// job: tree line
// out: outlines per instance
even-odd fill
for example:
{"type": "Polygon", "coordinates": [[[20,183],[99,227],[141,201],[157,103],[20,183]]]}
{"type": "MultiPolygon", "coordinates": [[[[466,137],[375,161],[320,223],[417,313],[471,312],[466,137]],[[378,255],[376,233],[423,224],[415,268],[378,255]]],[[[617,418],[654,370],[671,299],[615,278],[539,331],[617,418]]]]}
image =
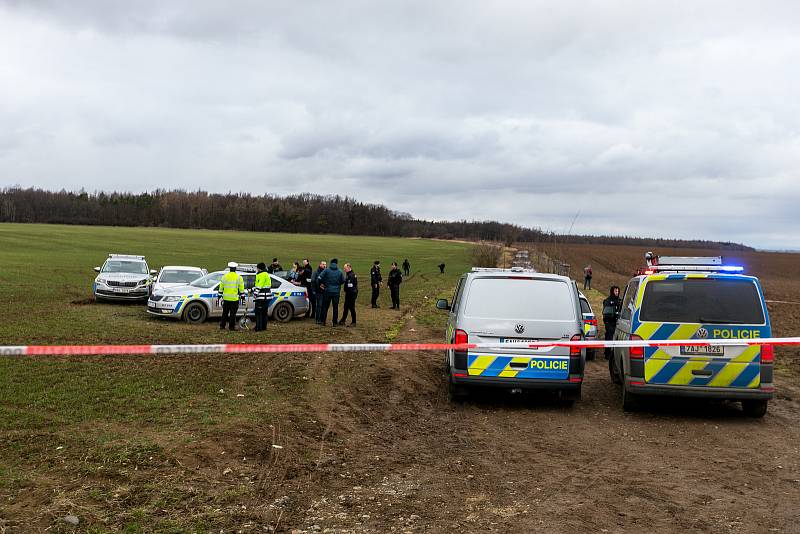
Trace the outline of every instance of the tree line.
{"type": "Polygon", "coordinates": [[[408,214],[393,211],[383,205],[360,202],[350,197],[313,195],[306,193],[286,196],[264,195],[258,196],[245,193],[214,194],[202,191],[195,192],[158,190],[143,193],[50,191],[37,188],[9,187],[0,190],[0,222],[159,227],[302,233],[330,233],[379,236],[477,240],[504,242],[541,242],[615,244],[742,250],[751,249],[741,244],[696,240],[682,240],[618,236],[563,235],[496,221],[433,221],[417,219],[408,214]]]}

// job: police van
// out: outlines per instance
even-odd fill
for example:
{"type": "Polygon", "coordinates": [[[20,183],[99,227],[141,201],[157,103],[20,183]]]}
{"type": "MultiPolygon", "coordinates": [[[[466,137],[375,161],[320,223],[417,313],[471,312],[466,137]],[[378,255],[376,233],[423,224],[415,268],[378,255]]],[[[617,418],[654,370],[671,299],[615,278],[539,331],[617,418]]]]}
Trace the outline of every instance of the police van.
{"type": "Polygon", "coordinates": [[[554,346],[533,349],[524,346],[533,341],[577,341],[583,339],[583,322],[576,283],[567,277],[515,267],[510,269],[476,268],[460,277],[451,304],[444,299],[437,300],[437,308],[449,311],[446,342],[458,344],[475,343],[492,346],[466,351],[447,350],[445,354],[450,396],[455,400],[463,399],[474,387],[495,387],[518,391],[525,389],[543,389],[556,391],[566,404],[580,398],[585,362],[585,350],[575,347],[554,346]]]}
{"type": "Polygon", "coordinates": [[[725,265],[721,257],[659,257],[647,252],[646,264],[626,286],[614,340],[690,340],[698,342],[684,345],[636,348],[614,348],[608,367],[612,381],[622,385],[623,409],[628,410],[635,408],[638,397],[651,395],[699,397],[740,401],[744,412],[752,417],[762,417],[773,394],[773,347],[765,345],[702,345],[702,341],[714,339],[750,341],[771,336],[771,325],[761,286],[757,278],[745,275],[741,266],[725,265]]]}

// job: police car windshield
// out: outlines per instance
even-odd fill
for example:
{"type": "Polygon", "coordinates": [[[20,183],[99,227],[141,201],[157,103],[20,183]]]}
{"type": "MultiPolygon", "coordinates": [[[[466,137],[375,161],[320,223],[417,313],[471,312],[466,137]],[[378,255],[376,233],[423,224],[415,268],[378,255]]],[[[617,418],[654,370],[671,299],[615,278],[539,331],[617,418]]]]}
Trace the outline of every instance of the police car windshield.
{"type": "Polygon", "coordinates": [[[219,282],[221,278],[223,273],[212,273],[208,275],[193,281],[190,285],[195,287],[206,288],[210,288],[214,286],[219,282]]]}
{"type": "Polygon", "coordinates": [[[763,324],[765,320],[760,297],[755,284],[748,280],[730,280],[706,278],[698,279],[650,281],[646,286],[639,319],[645,321],[685,323],[728,324],[763,324]]]}
{"type": "Polygon", "coordinates": [[[109,273],[120,273],[143,274],[148,274],[147,266],[145,262],[133,260],[107,260],[102,268],[102,272],[109,273]]]}
{"type": "Polygon", "coordinates": [[[194,271],[186,270],[173,270],[162,270],[160,276],[159,274],[158,282],[165,283],[178,283],[187,284],[192,282],[202,276],[202,272],[198,270],[194,271]]]}

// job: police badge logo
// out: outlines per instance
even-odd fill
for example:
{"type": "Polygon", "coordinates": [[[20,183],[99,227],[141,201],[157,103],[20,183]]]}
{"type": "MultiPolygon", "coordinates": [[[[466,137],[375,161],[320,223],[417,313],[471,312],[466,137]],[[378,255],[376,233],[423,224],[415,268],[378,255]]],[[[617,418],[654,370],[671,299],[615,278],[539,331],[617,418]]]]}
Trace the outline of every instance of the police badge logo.
{"type": "Polygon", "coordinates": [[[697,338],[702,339],[706,339],[708,336],[708,332],[706,328],[700,327],[696,333],[697,338]]]}
{"type": "Polygon", "coordinates": [[[516,324],[514,329],[517,334],[522,334],[524,331],[525,330],[524,325],[520,324],[516,324]]]}

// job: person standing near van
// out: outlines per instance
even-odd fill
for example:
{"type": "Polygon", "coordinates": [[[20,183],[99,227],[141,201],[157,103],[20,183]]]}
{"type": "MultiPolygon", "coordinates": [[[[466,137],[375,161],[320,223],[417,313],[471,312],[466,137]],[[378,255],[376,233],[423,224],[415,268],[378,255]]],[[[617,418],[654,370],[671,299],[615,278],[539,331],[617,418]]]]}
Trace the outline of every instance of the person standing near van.
{"type": "Polygon", "coordinates": [[[371,308],[377,308],[379,307],[377,303],[379,295],[380,283],[382,282],[382,278],[380,268],[380,260],[375,260],[370,272],[372,294],[371,297],[371,308]]]}
{"type": "MultiPolygon", "coordinates": [[[[613,340],[617,322],[621,309],[620,288],[617,286],[611,286],[609,295],[603,302],[603,306],[602,311],[605,330],[605,341],[613,340]]],[[[607,360],[611,359],[613,352],[611,348],[605,347],[604,354],[607,360]]]]}
{"type": "Polygon", "coordinates": [[[402,274],[396,262],[393,262],[388,277],[387,284],[390,290],[393,309],[400,309],[400,293],[399,289],[402,282],[402,274]]]}
{"type": "Polygon", "coordinates": [[[584,290],[591,289],[591,282],[593,273],[591,265],[587,265],[584,269],[584,290]]]}
{"type": "Polygon", "coordinates": [[[350,264],[346,263],[344,266],[345,275],[344,292],[345,297],[344,302],[344,308],[340,323],[345,324],[349,313],[351,316],[351,322],[349,326],[356,326],[356,315],[355,304],[358,293],[358,282],[357,277],[350,264]]]}

